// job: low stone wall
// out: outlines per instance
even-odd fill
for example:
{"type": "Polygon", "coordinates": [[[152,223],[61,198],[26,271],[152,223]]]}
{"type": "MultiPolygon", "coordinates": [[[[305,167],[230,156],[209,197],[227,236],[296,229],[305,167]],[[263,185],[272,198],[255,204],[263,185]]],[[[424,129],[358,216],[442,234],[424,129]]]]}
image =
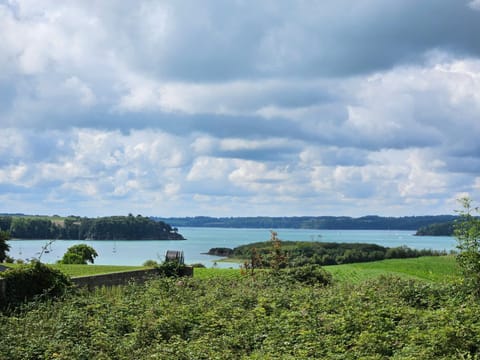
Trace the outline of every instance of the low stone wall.
{"type": "MultiPolygon", "coordinates": [[[[72,282],[77,286],[92,289],[96,287],[107,286],[125,285],[131,282],[142,283],[159,275],[158,270],[156,269],[149,269],[145,270],[138,270],[106,274],[87,276],[72,278],[72,282]]],[[[186,267],[182,276],[193,276],[193,267],[186,267]]]]}
{"type": "Polygon", "coordinates": [[[154,269],[148,269],[146,270],[139,270],[104,274],[72,278],[72,282],[79,287],[85,287],[89,289],[92,289],[96,287],[122,285],[127,284],[131,281],[142,283],[158,275],[158,270],[154,269]]]}
{"type": "MultiPolygon", "coordinates": [[[[108,286],[125,285],[130,282],[143,283],[148,280],[160,275],[157,269],[147,269],[145,270],[138,270],[121,272],[87,276],[73,278],[71,279],[74,284],[79,287],[90,289],[97,287],[108,286]]],[[[6,291],[6,280],[0,277],[0,299],[5,297],[6,291]]],[[[182,276],[193,276],[193,267],[186,267],[181,275],[182,276]]]]}

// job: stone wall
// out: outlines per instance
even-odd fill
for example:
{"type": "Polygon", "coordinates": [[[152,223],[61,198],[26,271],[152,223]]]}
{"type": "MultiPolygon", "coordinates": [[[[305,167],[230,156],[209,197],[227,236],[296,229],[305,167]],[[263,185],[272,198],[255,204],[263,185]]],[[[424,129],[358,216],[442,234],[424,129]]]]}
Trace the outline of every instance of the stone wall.
{"type": "Polygon", "coordinates": [[[131,281],[142,283],[158,275],[158,271],[155,269],[149,269],[145,270],[139,270],[122,272],[87,276],[72,278],[72,282],[79,287],[85,287],[89,289],[92,289],[96,287],[122,285],[127,284],[131,281]]]}
{"type": "MultiPolygon", "coordinates": [[[[139,270],[122,272],[88,276],[72,278],[72,282],[79,287],[85,287],[89,289],[92,289],[96,287],[106,286],[125,285],[131,282],[142,283],[159,275],[157,269],[148,269],[146,270],[139,270]]],[[[193,268],[187,266],[182,276],[193,276],[193,268]]]]}
{"type": "MultiPolygon", "coordinates": [[[[108,286],[125,285],[131,282],[142,283],[159,275],[157,269],[147,269],[145,270],[138,270],[96,275],[72,278],[72,281],[76,286],[84,288],[92,289],[96,287],[108,286]]],[[[0,277],[0,298],[5,297],[6,289],[6,280],[0,277]]],[[[185,267],[184,272],[180,275],[185,276],[193,276],[193,267],[185,267]]]]}

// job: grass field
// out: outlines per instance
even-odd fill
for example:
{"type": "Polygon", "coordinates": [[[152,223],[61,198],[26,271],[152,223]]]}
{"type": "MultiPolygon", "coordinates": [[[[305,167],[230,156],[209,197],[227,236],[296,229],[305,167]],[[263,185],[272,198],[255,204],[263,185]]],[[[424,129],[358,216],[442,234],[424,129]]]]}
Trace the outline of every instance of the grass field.
{"type": "MultiPolygon", "coordinates": [[[[331,273],[336,281],[345,282],[357,283],[383,275],[393,275],[405,278],[411,278],[434,282],[450,281],[459,277],[459,271],[454,256],[433,256],[429,257],[425,257],[406,259],[395,259],[361,263],[327,266],[323,267],[331,273]]],[[[241,275],[239,269],[222,269],[196,268],[194,271],[194,276],[200,278],[223,277],[233,278],[241,275]]]]}
{"type": "Polygon", "coordinates": [[[228,269],[208,268],[195,268],[194,271],[194,278],[205,279],[217,277],[232,278],[237,278],[241,276],[240,270],[238,269],[228,269]]]}
{"type": "MultiPolygon", "coordinates": [[[[425,257],[406,259],[395,259],[372,262],[327,266],[323,267],[331,273],[336,281],[356,283],[383,275],[393,275],[405,278],[411,278],[424,280],[434,282],[451,281],[459,277],[459,269],[456,263],[454,256],[435,256],[433,257],[425,257]]],[[[60,270],[71,277],[84,276],[109,273],[142,269],[147,268],[140,266],[85,265],[52,264],[51,266],[60,270]]],[[[206,279],[215,277],[236,278],[241,276],[240,269],[199,268],[194,268],[194,277],[201,279],[206,279]]],[[[13,267],[19,266],[12,264],[5,265],[13,267]]]]}
{"type": "Polygon", "coordinates": [[[347,281],[357,283],[367,279],[374,278],[383,275],[394,275],[406,278],[413,278],[435,282],[450,281],[456,279],[460,274],[454,256],[434,256],[432,257],[425,257],[406,259],[395,259],[372,262],[349,264],[330,266],[325,266],[326,270],[332,273],[335,280],[340,281],[347,281]]]}
{"type": "Polygon", "coordinates": [[[59,270],[72,277],[84,276],[102,274],[117,272],[137,270],[143,269],[147,269],[147,267],[139,266],[124,266],[102,265],[86,265],[54,264],[53,267],[59,270]]]}

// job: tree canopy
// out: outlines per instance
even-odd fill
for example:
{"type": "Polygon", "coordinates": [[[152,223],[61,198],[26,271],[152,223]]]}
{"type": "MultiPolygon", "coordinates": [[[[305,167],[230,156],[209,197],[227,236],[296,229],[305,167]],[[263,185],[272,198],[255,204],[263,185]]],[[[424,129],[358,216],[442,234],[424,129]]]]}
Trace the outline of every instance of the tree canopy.
{"type": "Polygon", "coordinates": [[[87,262],[94,263],[94,260],[98,255],[95,249],[85,244],[77,244],[77,245],[70,246],[60,262],[64,264],[87,264],[87,262]]]}
{"type": "Polygon", "coordinates": [[[6,253],[9,251],[10,247],[7,243],[8,238],[9,240],[9,236],[8,232],[7,232],[0,230],[0,262],[3,262],[6,258],[7,257],[6,253]]]}

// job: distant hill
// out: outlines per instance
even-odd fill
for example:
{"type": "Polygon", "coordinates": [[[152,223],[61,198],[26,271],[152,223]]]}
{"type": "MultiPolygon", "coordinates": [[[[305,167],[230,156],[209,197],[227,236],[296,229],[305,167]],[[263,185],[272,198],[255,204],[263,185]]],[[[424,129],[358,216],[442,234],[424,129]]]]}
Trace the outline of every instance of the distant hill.
{"type": "Polygon", "coordinates": [[[0,216],[0,229],[8,231],[12,238],[27,239],[64,239],[83,240],[87,239],[96,240],[184,240],[183,236],[177,232],[177,229],[162,221],[156,221],[140,215],[118,216],[91,218],[71,216],[64,218],[56,216],[52,217],[44,216],[28,216],[22,215],[7,216],[0,216]]]}
{"type": "Polygon", "coordinates": [[[176,217],[166,218],[156,217],[153,219],[166,222],[176,227],[212,227],[235,228],[261,228],[276,229],[285,228],[308,229],[333,229],[344,230],[348,229],[357,230],[417,230],[422,227],[435,223],[441,223],[453,221],[457,216],[451,215],[436,215],[434,216],[381,217],[379,216],[366,216],[357,218],[347,217],[320,216],[316,217],[312,216],[292,217],[220,217],[222,218],[201,216],[195,217],[176,217]]]}

